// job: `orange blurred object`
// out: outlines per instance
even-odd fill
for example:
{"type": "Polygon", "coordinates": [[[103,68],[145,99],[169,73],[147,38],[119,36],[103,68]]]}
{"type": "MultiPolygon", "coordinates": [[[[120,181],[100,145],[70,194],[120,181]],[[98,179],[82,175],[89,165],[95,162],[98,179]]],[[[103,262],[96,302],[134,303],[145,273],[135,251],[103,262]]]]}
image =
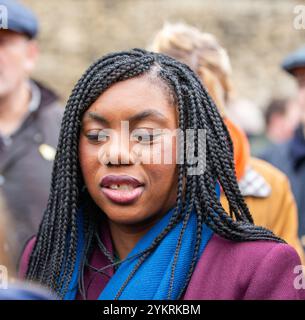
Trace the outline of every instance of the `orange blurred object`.
{"type": "Polygon", "coordinates": [[[243,131],[242,129],[241,129],[230,120],[227,118],[225,118],[224,121],[228,129],[233,143],[234,151],[234,160],[237,179],[238,180],[239,180],[244,176],[246,169],[247,165],[249,164],[250,158],[250,148],[248,140],[246,135],[243,131]]]}

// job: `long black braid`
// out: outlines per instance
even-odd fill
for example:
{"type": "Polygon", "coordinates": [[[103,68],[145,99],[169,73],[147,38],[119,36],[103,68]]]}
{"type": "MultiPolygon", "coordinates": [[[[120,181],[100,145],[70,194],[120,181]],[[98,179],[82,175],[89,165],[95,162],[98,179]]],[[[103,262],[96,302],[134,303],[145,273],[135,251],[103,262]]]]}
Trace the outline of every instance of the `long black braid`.
{"type": "MultiPolygon", "coordinates": [[[[175,210],[168,225],[147,250],[143,252],[136,266],[119,291],[116,298],[118,298],[136,271],[171,229],[183,218],[183,226],[175,254],[175,265],[190,211],[195,207],[197,216],[196,244],[190,269],[183,289],[186,288],[194,270],[198,256],[201,239],[201,230],[204,223],[217,234],[227,239],[238,241],[265,240],[283,241],[268,230],[254,225],[251,216],[238,187],[233,160],[233,147],[229,134],[215,105],[192,70],[185,65],[167,56],[136,49],[131,51],[111,54],[98,60],[88,69],[75,86],[66,106],[62,122],[56,157],[54,163],[50,193],[48,202],[31,257],[26,277],[45,285],[62,297],[67,292],[67,286],[71,279],[76,258],[77,234],[77,212],[80,206],[84,206],[85,249],[83,255],[79,280],[79,289],[85,297],[84,278],[84,270],[96,243],[96,238],[101,212],[93,202],[88,192],[84,192],[84,184],[78,159],[78,146],[82,115],[97,98],[110,86],[119,81],[146,74],[157,68],[157,79],[174,95],[179,114],[179,127],[184,133],[186,129],[204,129],[206,133],[206,155],[201,154],[203,148],[197,147],[195,151],[198,157],[206,156],[206,165],[204,173],[197,175],[187,175],[188,165],[185,152],[180,155],[184,161],[178,164],[178,187],[175,210]],[[229,214],[225,212],[216,194],[215,185],[218,180],[229,203],[229,214]],[[185,191],[183,181],[187,181],[185,191]]],[[[169,294],[170,299],[174,278],[174,267],[173,267],[169,294]]],[[[180,149],[185,151],[185,140],[180,142],[180,149]]],[[[196,139],[200,145],[200,139],[196,139]]]]}

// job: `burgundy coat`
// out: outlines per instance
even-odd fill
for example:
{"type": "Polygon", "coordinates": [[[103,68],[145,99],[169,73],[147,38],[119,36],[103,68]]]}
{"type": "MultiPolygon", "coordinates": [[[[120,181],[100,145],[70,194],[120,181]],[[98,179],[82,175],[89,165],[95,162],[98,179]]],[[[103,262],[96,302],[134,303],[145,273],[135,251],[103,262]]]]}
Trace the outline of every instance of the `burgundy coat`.
{"type": "MultiPolygon", "coordinates": [[[[305,289],[295,289],[294,284],[296,278],[299,274],[294,273],[294,268],[301,264],[299,256],[293,248],[288,245],[269,241],[234,242],[222,238],[214,234],[205,249],[196,267],[182,300],[188,300],[197,299],[201,300],[216,299],[245,299],[249,300],[272,299],[298,299],[305,300],[305,289]]],[[[91,270],[86,270],[85,275],[85,283],[88,288],[88,299],[93,300],[97,299],[100,293],[107,283],[109,278],[113,275],[114,270],[110,267],[104,275],[98,274],[91,270]]],[[[34,245],[35,237],[27,245],[21,258],[19,276],[24,279],[27,268],[30,254],[34,245]]],[[[109,264],[107,258],[102,254],[100,250],[95,250],[89,263],[96,268],[101,268],[109,264]]],[[[106,247],[112,252],[112,243],[109,231],[104,228],[101,238],[106,247]]],[[[78,293],[77,299],[82,299],[78,293]]],[[[302,282],[305,286],[305,277],[302,282]]],[[[139,299],[141,299],[140,292],[139,299]]]]}

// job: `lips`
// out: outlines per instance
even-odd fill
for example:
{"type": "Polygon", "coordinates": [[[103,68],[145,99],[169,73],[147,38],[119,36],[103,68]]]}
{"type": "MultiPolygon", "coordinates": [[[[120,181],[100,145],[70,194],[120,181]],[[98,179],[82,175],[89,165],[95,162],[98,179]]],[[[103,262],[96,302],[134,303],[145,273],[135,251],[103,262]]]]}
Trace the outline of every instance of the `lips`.
{"type": "Polygon", "coordinates": [[[100,185],[102,193],[110,200],[115,203],[122,204],[128,204],[133,202],[140,197],[144,190],[144,184],[139,181],[135,178],[127,175],[109,175],[104,177],[101,181],[100,185]]]}

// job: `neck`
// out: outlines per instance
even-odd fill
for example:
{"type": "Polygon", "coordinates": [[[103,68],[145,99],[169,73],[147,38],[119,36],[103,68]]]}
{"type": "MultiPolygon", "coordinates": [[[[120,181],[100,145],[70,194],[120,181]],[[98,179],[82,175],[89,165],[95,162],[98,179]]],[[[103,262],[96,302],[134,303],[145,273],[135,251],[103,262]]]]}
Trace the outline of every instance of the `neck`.
{"type": "Polygon", "coordinates": [[[135,246],[137,243],[148,231],[157,221],[150,221],[146,223],[141,222],[141,224],[139,225],[128,226],[120,224],[115,223],[109,220],[109,226],[111,234],[114,247],[118,255],[121,260],[125,259],[135,246]]]}
{"type": "Polygon", "coordinates": [[[28,111],[29,100],[31,95],[29,85],[27,82],[23,82],[20,86],[15,89],[12,93],[2,97],[0,97],[0,123],[1,133],[5,135],[9,135],[15,131],[21,124],[24,118],[28,111]]]}

